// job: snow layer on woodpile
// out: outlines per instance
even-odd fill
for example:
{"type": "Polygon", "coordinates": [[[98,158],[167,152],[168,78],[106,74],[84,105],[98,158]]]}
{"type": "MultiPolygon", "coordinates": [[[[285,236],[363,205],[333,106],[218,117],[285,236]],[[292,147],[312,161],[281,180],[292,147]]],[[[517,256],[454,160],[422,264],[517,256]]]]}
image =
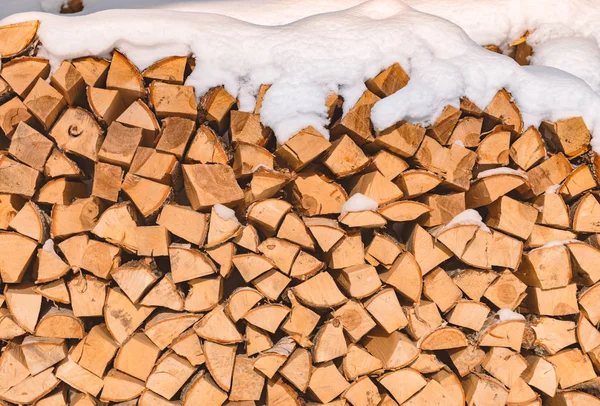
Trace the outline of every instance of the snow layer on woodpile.
{"type": "Polygon", "coordinates": [[[236,216],[235,211],[221,204],[215,204],[213,207],[217,215],[224,220],[229,220],[234,221],[234,222],[239,224],[239,221],[236,216]]]}
{"type": "Polygon", "coordinates": [[[483,171],[477,174],[477,179],[479,179],[500,174],[504,174],[515,175],[523,178],[528,179],[527,174],[521,170],[516,170],[511,168],[505,167],[498,167],[500,168],[495,168],[483,171]]]}
{"type": "Polygon", "coordinates": [[[501,308],[497,313],[500,322],[516,320],[525,320],[525,317],[521,314],[511,310],[512,309],[506,308],[501,308]]]}
{"type": "MultiPolygon", "coordinates": [[[[68,17],[39,13],[22,13],[5,18],[0,24],[36,19],[41,20],[39,36],[54,67],[62,60],[87,55],[108,55],[113,48],[118,47],[141,68],[169,55],[195,54],[196,67],[186,84],[195,86],[197,95],[203,94],[212,87],[223,84],[228,92],[239,98],[241,111],[252,111],[260,84],[272,83],[264,99],[260,113],[263,124],[272,128],[281,144],[306,126],[313,126],[328,137],[325,127],[328,122],[325,101],[329,94],[338,92],[344,99],[344,111],[348,112],[366,88],[364,82],[397,61],[411,77],[407,86],[376,104],[372,110],[372,119],[375,129],[380,131],[402,120],[430,125],[448,103],[458,108],[460,96],[466,96],[483,109],[499,89],[507,88],[522,111],[525,126],[538,125],[543,120],[556,120],[581,115],[593,133],[600,133],[600,97],[583,81],[557,69],[536,66],[522,67],[508,57],[484,50],[469,38],[462,29],[446,20],[414,10],[399,0],[371,0],[350,9],[316,15],[283,26],[264,26],[251,24],[220,15],[199,13],[184,13],[160,10],[129,10],[107,11],[79,17],[68,17]]],[[[600,141],[593,140],[593,146],[600,150],[600,141]]],[[[490,24],[479,15],[480,24],[490,24]]]]}
{"type": "Polygon", "coordinates": [[[372,211],[377,210],[378,206],[378,202],[370,197],[360,193],[355,193],[342,205],[341,211],[340,218],[349,212],[372,211]]]}
{"type": "Polygon", "coordinates": [[[482,230],[489,233],[491,232],[487,225],[483,223],[481,215],[477,211],[473,209],[467,209],[457,215],[449,222],[445,225],[441,227],[434,229],[433,235],[436,236],[440,234],[444,231],[458,225],[476,225],[482,230]]]}
{"type": "Polygon", "coordinates": [[[449,20],[458,25],[476,42],[481,45],[497,45],[505,51],[509,49],[510,43],[518,39],[528,31],[531,33],[526,42],[533,47],[534,54],[530,61],[532,65],[540,65],[554,67],[568,72],[586,81],[596,92],[600,93],[600,3],[596,0],[478,0],[474,1],[456,0],[406,0],[406,3],[423,12],[433,14],[449,20]]]}
{"type": "Polygon", "coordinates": [[[582,241],[575,239],[569,239],[565,240],[554,240],[547,243],[537,248],[531,250],[530,252],[533,252],[538,250],[550,248],[558,246],[563,246],[567,244],[576,243],[583,243],[582,241]]]}

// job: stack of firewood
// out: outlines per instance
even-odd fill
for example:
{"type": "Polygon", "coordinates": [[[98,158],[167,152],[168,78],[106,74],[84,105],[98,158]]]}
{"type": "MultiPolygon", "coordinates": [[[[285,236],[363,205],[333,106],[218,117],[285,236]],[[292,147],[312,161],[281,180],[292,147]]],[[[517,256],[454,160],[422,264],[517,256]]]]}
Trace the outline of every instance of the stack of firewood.
{"type": "Polygon", "coordinates": [[[220,86],[196,99],[194,88],[183,84],[194,67],[193,57],[169,57],[141,72],[117,49],[109,60],[91,56],[63,62],[52,74],[49,61],[35,56],[37,21],[0,27],[0,149],[0,271],[3,293],[0,310],[0,398],[8,404],[77,405],[301,406],[326,404],[339,406],[452,405],[599,405],[600,377],[600,211],[597,172],[587,127],[579,116],[524,129],[520,112],[507,91],[500,90],[488,106],[477,106],[463,97],[459,109],[448,105],[430,128],[401,121],[382,132],[374,132],[370,121],[371,106],[405,86],[410,78],[397,63],[365,83],[368,89],[344,117],[339,96],[328,97],[331,140],[309,126],[279,146],[270,129],[261,125],[260,106],[269,84],[261,86],[254,112],[239,112],[236,99],[220,86]]]}

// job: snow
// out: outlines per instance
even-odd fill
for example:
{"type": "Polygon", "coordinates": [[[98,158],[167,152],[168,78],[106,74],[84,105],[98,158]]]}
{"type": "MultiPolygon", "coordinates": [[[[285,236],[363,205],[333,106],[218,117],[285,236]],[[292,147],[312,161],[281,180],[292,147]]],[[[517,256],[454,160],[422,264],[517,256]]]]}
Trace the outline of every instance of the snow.
{"type": "Polygon", "coordinates": [[[48,252],[54,255],[55,257],[60,258],[58,254],[56,253],[55,249],[55,245],[53,240],[51,239],[49,239],[45,241],[42,247],[43,250],[48,252]]]}
{"type": "Polygon", "coordinates": [[[500,168],[495,168],[487,170],[481,172],[477,174],[477,179],[481,179],[487,177],[500,174],[506,174],[519,176],[527,180],[529,178],[525,172],[506,167],[498,167],[500,168]]]}
{"type": "Polygon", "coordinates": [[[531,250],[530,252],[533,252],[538,250],[550,248],[558,246],[561,246],[572,243],[583,243],[582,241],[575,239],[569,239],[565,240],[557,240],[551,241],[542,246],[539,247],[531,250]]]}
{"type": "Polygon", "coordinates": [[[477,211],[473,209],[468,209],[455,216],[452,220],[442,227],[434,229],[433,235],[436,236],[440,234],[444,231],[458,225],[476,225],[482,230],[489,233],[491,232],[489,228],[483,223],[481,215],[477,211]]]}
{"type": "Polygon", "coordinates": [[[221,204],[215,204],[213,207],[216,213],[220,218],[224,220],[233,221],[239,225],[239,221],[236,216],[235,211],[221,204]]]}
{"type": "Polygon", "coordinates": [[[502,308],[497,312],[500,322],[516,320],[525,320],[524,316],[516,312],[515,312],[508,308],[502,308]]]}
{"type": "MultiPolygon", "coordinates": [[[[399,62],[412,78],[406,87],[376,104],[372,110],[373,127],[379,132],[401,120],[430,125],[447,104],[458,107],[460,97],[465,96],[483,109],[499,89],[507,88],[522,111],[525,127],[538,125],[543,120],[556,120],[581,115],[593,133],[600,133],[600,96],[582,80],[557,69],[539,66],[521,67],[511,59],[482,49],[477,43],[505,43],[534,25],[537,30],[530,36],[533,45],[566,36],[566,26],[581,38],[586,26],[579,20],[574,27],[566,25],[583,10],[590,15],[581,21],[592,22],[594,5],[587,1],[550,0],[554,7],[540,7],[541,0],[482,0],[464,5],[462,0],[408,1],[425,12],[434,12],[460,23],[477,42],[473,42],[462,29],[446,20],[414,10],[399,0],[370,0],[349,9],[344,1],[334,1],[332,6],[317,6],[318,0],[312,0],[305,7],[302,1],[284,16],[277,17],[273,0],[267,3],[274,9],[252,12],[248,4],[238,14],[254,14],[246,20],[261,21],[253,24],[221,15],[197,12],[189,13],[165,10],[110,10],[82,16],[60,16],[42,13],[24,13],[7,17],[0,24],[36,19],[42,22],[38,34],[54,67],[62,60],[91,54],[105,56],[117,46],[141,69],[168,55],[194,54],[197,66],[186,82],[195,87],[197,97],[216,85],[224,85],[227,91],[239,98],[241,111],[252,111],[260,84],[271,83],[260,112],[263,124],[273,129],[280,144],[307,126],[312,126],[328,137],[325,100],[332,91],[344,97],[344,111],[348,111],[365,89],[364,81],[395,62],[399,62]],[[316,14],[297,20],[302,15],[316,14]]],[[[198,1],[189,6],[195,10],[218,11],[234,9],[238,1],[216,3],[211,10],[198,1]]],[[[595,27],[588,26],[588,37],[596,39],[595,27]]],[[[88,0],[86,4],[88,13],[99,3],[88,0]]],[[[600,142],[594,137],[593,146],[600,152],[600,142]]],[[[584,55],[576,61],[579,66],[584,55]]]]}
{"type": "Polygon", "coordinates": [[[464,148],[465,147],[464,143],[460,140],[456,140],[452,143],[454,144],[464,148]]]}
{"type": "Polygon", "coordinates": [[[256,172],[257,171],[262,168],[269,170],[273,170],[274,169],[265,164],[258,164],[252,169],[252,173],[256,172]]]}
{"type": "Polygon", "coordinates": [[[558,193],[558,189],[559,190],[561,186],[560,184],[555,184],[557,185],[552,185],[548,187],[545,191],[546,194],[554,194],[558,193]]]}
{"type": "Polygon", "coordinates": [[[355,193],[342,205],[341,211],[340,218],[349,212],[372,211],[377,210],[378,206],[378,202],[370,197],[360,193],[355,193]]]}

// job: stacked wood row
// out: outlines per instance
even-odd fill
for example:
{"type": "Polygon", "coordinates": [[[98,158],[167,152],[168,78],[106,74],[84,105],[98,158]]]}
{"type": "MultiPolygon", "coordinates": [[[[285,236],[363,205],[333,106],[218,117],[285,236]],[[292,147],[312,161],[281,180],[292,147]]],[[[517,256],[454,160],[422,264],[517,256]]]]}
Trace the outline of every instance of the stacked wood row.
{"type": "Polygon", "coordinates": [[[0,132],[0,273],[3,294],[0,300],[0,398],[4,404],[67,405],[338,406],[495,405],[599,405],[600,339],[600,206],[597,174],[599,162],[590,147],[591,135],[579,116],[524,129],[520,111],[508,92],[501,89],[487,106],[477,106],[464,97],[458,106],[447,106],[428,128],[402,121],[382,131],[374,132],[369,113],[374,104],[404,87],[411,78],[396,63],[365,83],[367,89],[357,103],[342,116],[343,99],[333,94],[327,100],[330,139],[309,126],[279,146],[271,130],[261,124],[260,107],[269,85],[259,87],[254,112],[239,111],[237,100],[222,86],[199,95],[184,82],[194,67],[193,57],[175,55],[140,71],[117,49],[109,60],[91,56],[65,61],[52,72],[49,61],[37,56],[36,21],[0,28],[0,132]],[[354,202],[361,199],[377,203],[368,209],[354,202]]]}

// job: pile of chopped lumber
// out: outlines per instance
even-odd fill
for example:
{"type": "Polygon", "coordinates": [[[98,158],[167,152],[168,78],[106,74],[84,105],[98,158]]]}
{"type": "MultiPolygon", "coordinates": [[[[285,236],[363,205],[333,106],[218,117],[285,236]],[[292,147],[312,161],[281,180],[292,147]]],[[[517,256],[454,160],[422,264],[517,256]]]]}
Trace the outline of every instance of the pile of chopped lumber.
{"type": "Polygon", "coordinates": [[[239,112],[236,99],[221,86],[199,95],[184,81],[194,68],[194,58],[177,56],[164,59],[141,72],[117,49],[110,61],[93,56],[62,62],[53,73],[48,60],[36,56],[38,21],[0,27],[0,149],[0,274],[3,292],[0,310],[0,398],[5,404],[68,405],[180,405],[295,406],[328,404],[337,406],[450,405],[599,405],[600,379],[600,206],[597,175],[600,163],[590,149],[591,136],[582,118],[575,117],[524,129],[520,112],[507,91],[501,89],[487,106],[476,106],[464,97],[459,108],[447,106],[434,124],[426,128],[404,121],[376,134],[371,128],[371,106],[405,86],[411,79],[397,63],[366,82],[368,91],[342,116],[343,99],[333,94],[328,100],[330,140],[309,126],[279,146],[271,130],[261,124],[260,107],[269,85],[260,87],[254,112],[239,112]]]}

